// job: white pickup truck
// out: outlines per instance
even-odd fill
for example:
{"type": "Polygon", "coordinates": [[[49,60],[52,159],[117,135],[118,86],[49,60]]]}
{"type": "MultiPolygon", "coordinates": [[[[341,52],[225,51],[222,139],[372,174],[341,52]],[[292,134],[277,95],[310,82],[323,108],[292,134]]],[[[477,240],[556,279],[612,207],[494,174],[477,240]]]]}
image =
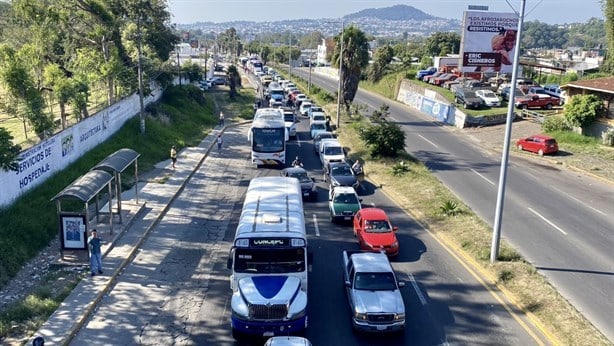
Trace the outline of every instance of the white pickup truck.
{"type": "Polygon", "coordinates": [[[343,251],[344,283],[352,314],[352,322],[354,329],[362,331],[377,332],[399,332],[405,330],[405,309],[403,299],[399,288],[405,286],[404,282],[399,282],[387,257],[384,253],[380,253],[353,251],[343,251]]]}

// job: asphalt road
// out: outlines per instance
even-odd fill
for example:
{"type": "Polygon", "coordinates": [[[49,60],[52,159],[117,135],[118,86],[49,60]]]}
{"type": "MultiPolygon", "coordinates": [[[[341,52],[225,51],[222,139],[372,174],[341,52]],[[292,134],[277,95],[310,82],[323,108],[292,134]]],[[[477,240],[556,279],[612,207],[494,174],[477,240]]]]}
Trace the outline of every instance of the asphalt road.
{"type": "MultiPolygon", "coordinates": [[[[612,250],[614,246],[614,190],[612,186],[590,177],[539,161],[510,156],[502,223],[502,235],[528,260],[582,313],[611,340],[614,340],[614,300],[611,295],[614,288],[614,258],[612,250]]],[[[406,150],[427,165],[434,175],[483,219],[491,225],[494,221],[501,155],[477,147],[456,129],[441,125],[425,115],[407,106],[364,91],[359,90],[354,102],[368,105],[371,111],[380,107],[383,102],[389,105],[391,118],[401,125],[407,135],[406,150]]],[[[337,81],[312,73],[311,81],[329,90],[337,90],[337,81]]],[[[307,71],[303,69],[293,69],[294,73],[302,74],[307,80],[307,71]]]]}
{"type": "MultiPolygon", "coordinates": [[[[207,158],[140,249],[139,253],[117,279],[115,285],[73,340],[70,345],[138,345],[227,345],[236,344],[230,333],[230,304],[229,273],[225,266],[244,194],[250,179],[255,176],[280,174],[277,169],[256,169],[250,163],[247,143],[226,140],[229,146],[207,158]]],[[[501,295],[484,283],[432,237],[378,190],[366,183],[361,190],[362,203],[384,208],[398,227],[401,255],[392,263],[401,280],[407,283],[403,291],[407,314],[407,329],[403,335],[383,336],[358,335],[352,331],[348,306],[342,284],[341,251],[359,248],[349,225],[334,225],[328,221],[326,185],[322,181],[322,170],[306,133],[307,120],[299,124],[299,140],[290,142],[289,156],[301,155],[306,167],[319,181],[319,198],[317,202],[305,202],[305,211],[310,250],[314,254],[309,277],[309,327],[306,336],[316,345],[410,345],[479,344],[517,345],[541,344],[543,339],[501,295]]],[[[244,136],[246,128],[234,128],[224,136],[244,136]]],[[[262,345],[262,340],[255,340],[252,345],[262,345]]]]}

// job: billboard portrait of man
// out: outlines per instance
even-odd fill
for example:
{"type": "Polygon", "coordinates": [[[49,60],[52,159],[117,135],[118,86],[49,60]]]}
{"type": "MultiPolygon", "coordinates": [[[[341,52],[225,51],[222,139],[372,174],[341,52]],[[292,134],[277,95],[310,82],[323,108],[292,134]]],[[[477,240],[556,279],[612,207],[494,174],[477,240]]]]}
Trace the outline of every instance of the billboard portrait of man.
{"type": "Polygon", "coordinates": [[[480,72],[495,71],[503,73],[511,73],[515,46],[517,37],[518,15],[514,13],[499,13],[476,11],[465,11],[463,19],[463,28],[461,42],[461,51],[462,61],[461,72],[480,72]]]}

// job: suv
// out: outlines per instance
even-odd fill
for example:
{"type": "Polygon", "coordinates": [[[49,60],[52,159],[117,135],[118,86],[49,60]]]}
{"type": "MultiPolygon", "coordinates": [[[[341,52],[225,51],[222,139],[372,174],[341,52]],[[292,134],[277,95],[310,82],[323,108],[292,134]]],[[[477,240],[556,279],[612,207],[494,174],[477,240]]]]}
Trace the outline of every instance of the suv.
{"type": "Polygon", "coordinates": [[[354,188],[347,186],[339,186],[331,189],[329,193],[329,205],[330,219],[333,223],[341,221],[351,222],[354,216],[361,208],[361,198],[360,200],[354,188]]]}
{"type": "Polygon", "coordinates": [[[483,100],[477,96],[474,90],[464,88],[460,88],[455,91],[455,102],[458,104],[462,104],[465,109],[469,108],[473,108],[478,109],[482,106],[483,100]]]}

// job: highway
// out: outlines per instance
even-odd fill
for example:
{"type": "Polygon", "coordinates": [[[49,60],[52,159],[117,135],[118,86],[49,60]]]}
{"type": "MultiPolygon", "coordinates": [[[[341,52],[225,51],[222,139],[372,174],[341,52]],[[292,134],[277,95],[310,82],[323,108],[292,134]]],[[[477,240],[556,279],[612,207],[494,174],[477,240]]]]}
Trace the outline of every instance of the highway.
{"type": "MultiPolygon", "coordinates": [[[[510,156],[502,225],[502,235],[557,288],[559,292],[611,340],[614,340],[614,300],[611,295],[614,290],[614,236],[614,189],[611,185],[582,174],[566,170],[551,164],[512,155],[510,156]]],[[[389,104],[391,118],[400,125],[407,135],[406,150],[425,164],[439,180],[468,205],[475,213],[492,226],[494,219],[501,158],[499,153],[481,149],[459,131],[449,126],[443,126],[422,113],[402,104],[359,89],[354,102],[368,105],[370,110],[378,109],[384,103],[389,104]]],[[[312,82],[330,91],[337,90],[337,81],[312,73],[311,78],[312,82]]],[[[296,69],[292,71],[307,80],[308,74],[307,69],[296,69]]]]}
{"type": "MultiPolygon", "coordinates": [[[[231,338],[229,272],[225,266],[245,191],[251,177],[280,174],[278,169],[256,169],[249,161],[249,148],[245,138],[246,126],[228,129],[224,135],[227,146],[221,153],[213,153],[196,172],[143,244],[133,262],[129,264],[117,278],[113,287],[71,342],[70,345],[131,345],[135,344],[178,345],[228,345],[239,344],[262,345],[264,340],[251,340],[237,343],[231,338]]],[[[314,345],[411,345],[484,344],[513,345],[550,344],[495,288],[489,286],[380,191],[367,183],[359,191],[364,204],[384,208],[399,229],[398,236],[402,254],[392,263],[400,279],[407,283],[402,292],[407,311],[407,330],[401,335],[363,335],[352,332],[349,309],[343,290],[340,252],[359,248],[349,225],[334,225],[328,219],[326,186],[322,180],[322,170],[308,138],[307,121],[303,118],[299,125],[299,140],[289,143],[289,157],[300,155],[310,173],[318,180],[319,194],[317,202],[305,202],[305,209],[310,250],[313,255],[309,277],[309,326],[306,335],[314,345]]]]}

